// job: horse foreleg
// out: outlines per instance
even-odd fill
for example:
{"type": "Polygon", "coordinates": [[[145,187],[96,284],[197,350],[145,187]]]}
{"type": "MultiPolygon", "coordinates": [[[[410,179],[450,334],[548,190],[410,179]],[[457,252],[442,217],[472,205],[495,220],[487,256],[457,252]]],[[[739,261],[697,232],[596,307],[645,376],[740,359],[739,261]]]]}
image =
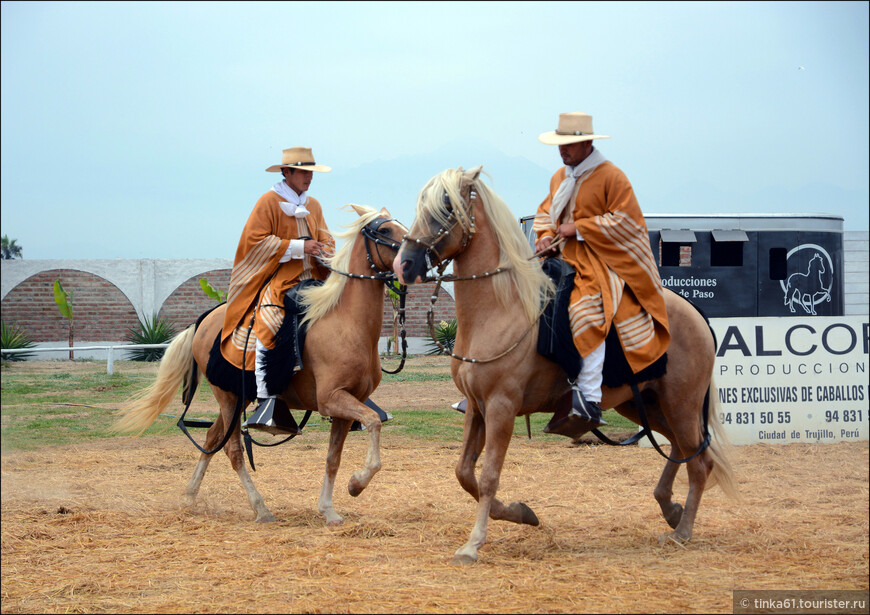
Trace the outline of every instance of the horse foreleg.
{"type": "Polygon", "coordinates": [[[483,417],[470,400],[465,415],[463,434],[463,442],[460,457],[455,468],[455,474],[462,488],[472,496],[475,500],[479,500],[478,482],[475,473],[475,465],[484,447],[486,431],[483,417]]]}
{"type": "Polygon", "coordinates": [[[380,433],[382,424],[378,414],[345,390],[335,390],[324,400],[318,400],[318,409],[327,416],[351,420],[357,420],[365,427],[369,437],[369,444],[363,469],[354,472],[348,484],[348,491],[350,495],[356,497],[367,487],[373,477],[381,469],[380,452],[380,433]]]}
{"type": "Polygon", "coordinates": [[[478,487],[478,506],[475,524],[471,532],[469,539],[454,555],[451,563],[458,564],[465,564],[477,562],[479,549],[485,544],[488,522],[498,486],[500,474],[513,430],[513,414],[507,419],[496,420],[492,418],[495,413],[489,407],[486,428],[484,460],[478,487]]]}
{"type": "Polygon", "coordinates": [[[333,417],[330,432],[330,439],[323,484],[318,504],[318,511],[324,516],[327,526],[337,526],[343,524],[343,518],[334,511],[333,504],[333,496],[335,480],[340,463],[344,444],[351,425],[351,421],[344,419],[333,417]]]}
{"type": "MultiPolygon", "coordinates": [[[[665,519],[671,528],[676,528],[682,516],[683,510],[682,505],[672,500],[673,492],[673,483],[681,465],[671,461],[667,461],[654,491],[654,496],[660,507],[663,515],[665,519]]],[[[672,445],[670,451],[670,456],[674,457],[678,449],[672,445]]]]}
{"type": "MultiPolygon", "coordinates": [[[[470,404],[466,412],[464,428],[462,452],[455,468],[455,474],[462,487],[479,502],[479,487],[475,474],[475,465],[484,447],[486,432],[483,416],[478,412],[473,410],[470,404]]],[[[513,502],[507,507],[497,498],[493,498],[489,515],[493,519],[537,526],[539,521],[532,509],[522,502],[513,502]]]]}

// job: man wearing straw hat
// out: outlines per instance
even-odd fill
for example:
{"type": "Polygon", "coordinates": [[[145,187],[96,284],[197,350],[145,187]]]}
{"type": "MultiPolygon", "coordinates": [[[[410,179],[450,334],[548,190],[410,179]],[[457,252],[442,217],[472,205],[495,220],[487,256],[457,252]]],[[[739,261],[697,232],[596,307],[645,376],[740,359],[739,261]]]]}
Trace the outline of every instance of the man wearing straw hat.
{"type": "Polygon", "coordinates": [[[594,133],[591,116],[584,112],[560,113],[557,130],[540,134],[539,141],[548,145],[557,145],[564,165],[552,176],[548,195],[538,208],[533,226],[537,236],[536,251],[546,250],[558,238],[564,239],[560,256],[575,269],[574,286],[570,299],[569,314],[574,344],[583,360],[580,372],[572,382],[573,400],[571,413],[566,418],[552,421],[544,430],[574,437],[604,424],[601,406],[605,341],[611,329],[615,330],[629,366],[634,374],[651,365],[665,353],[669,343],[668,322],[663,290],[657,266],[650,247],[646,224],[631,185],[624,173],[607,159],[593,145],[593,141],[610,137],[594,133]]]}
{"type": "Polygon", "coordinates": [[[265,413],[275,419],[266,430],[275,433],[298,433],[298,429],[284,401],[266,388],[267,377],[264,356],[275,346],[276,335],[284,320],[284,294],[304,280],[326,278],[328,271],[316,260],[317,256],[334,252],[335,244],[324,218],[320,203],[307,193],[315,172],[330,173],[331,167],[315,163],[311,148],[292,147],[283,150],[282,161],[267,168],[266,172],[280,172],[284,177],[257,200],[242,233],[235,257],[228,291],[226,314],[221,336],[221,351],[224,357],[237,368],[255,372],[259,406],[248,422],[256,425],[255,417],[265,413]],[[252,314],[255,321],[251,330],[252,314]]]}

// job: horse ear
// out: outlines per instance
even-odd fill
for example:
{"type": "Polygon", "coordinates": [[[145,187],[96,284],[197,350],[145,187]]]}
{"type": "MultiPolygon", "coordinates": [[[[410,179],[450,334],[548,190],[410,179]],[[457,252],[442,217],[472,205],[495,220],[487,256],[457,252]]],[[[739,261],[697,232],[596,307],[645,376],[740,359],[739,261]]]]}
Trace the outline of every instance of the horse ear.
{"type": "Polygon", "coordinates": [[[380,208],[382,209],[378,212],[382,217],[386,217],[392,219],[392,217],[388,210],[385,208],[380,208]]]}
{"type": "Polygon", "coordinates": [[[478,165],[478,166],[470,169],[464,174],[468,181],[472,182],[477,181],[482,171],[483,165],[478,165]]]}
{"type": "Polygon", "coordinates": [[[350,204],[350,205],[359,216],[362,216],[368,213],[370,213],[370,210],[361,206],[354,204],[350,204]]]}

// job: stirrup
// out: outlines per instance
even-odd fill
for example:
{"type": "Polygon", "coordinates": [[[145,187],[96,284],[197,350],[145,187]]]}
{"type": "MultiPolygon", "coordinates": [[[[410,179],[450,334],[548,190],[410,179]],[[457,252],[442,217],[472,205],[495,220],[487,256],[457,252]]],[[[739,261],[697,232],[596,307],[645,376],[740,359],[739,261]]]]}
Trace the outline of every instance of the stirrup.
{"type": "Polygon", "coordinates": [[[298,435],[302,432],[284,400],[274,395],[261,401],[255,411],[243,424],[243,428],[265,431],[274,435],[298,435]]]}
{"type": "Polygon", "coordinates": [[[577,388],[572,387],[570,408],[555,413],[553,417],[543,429],[544,433],[552,433],[569,437],[573,439],[579,439],[583,434],[608,424],[601,418],[602,410],[599,404],[587,400],[577,388]]]}

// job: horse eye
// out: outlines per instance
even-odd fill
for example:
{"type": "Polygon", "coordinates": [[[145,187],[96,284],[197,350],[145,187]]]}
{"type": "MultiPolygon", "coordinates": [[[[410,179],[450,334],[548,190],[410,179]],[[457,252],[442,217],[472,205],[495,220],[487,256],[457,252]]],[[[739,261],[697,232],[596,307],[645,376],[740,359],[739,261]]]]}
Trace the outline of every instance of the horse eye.
{"type": "Polygon", "coordinates": [[[446,205],[450,206],[451,202],[449,196],[447,192],[445,192],[442,197],[442,202],[446,205]]]}

